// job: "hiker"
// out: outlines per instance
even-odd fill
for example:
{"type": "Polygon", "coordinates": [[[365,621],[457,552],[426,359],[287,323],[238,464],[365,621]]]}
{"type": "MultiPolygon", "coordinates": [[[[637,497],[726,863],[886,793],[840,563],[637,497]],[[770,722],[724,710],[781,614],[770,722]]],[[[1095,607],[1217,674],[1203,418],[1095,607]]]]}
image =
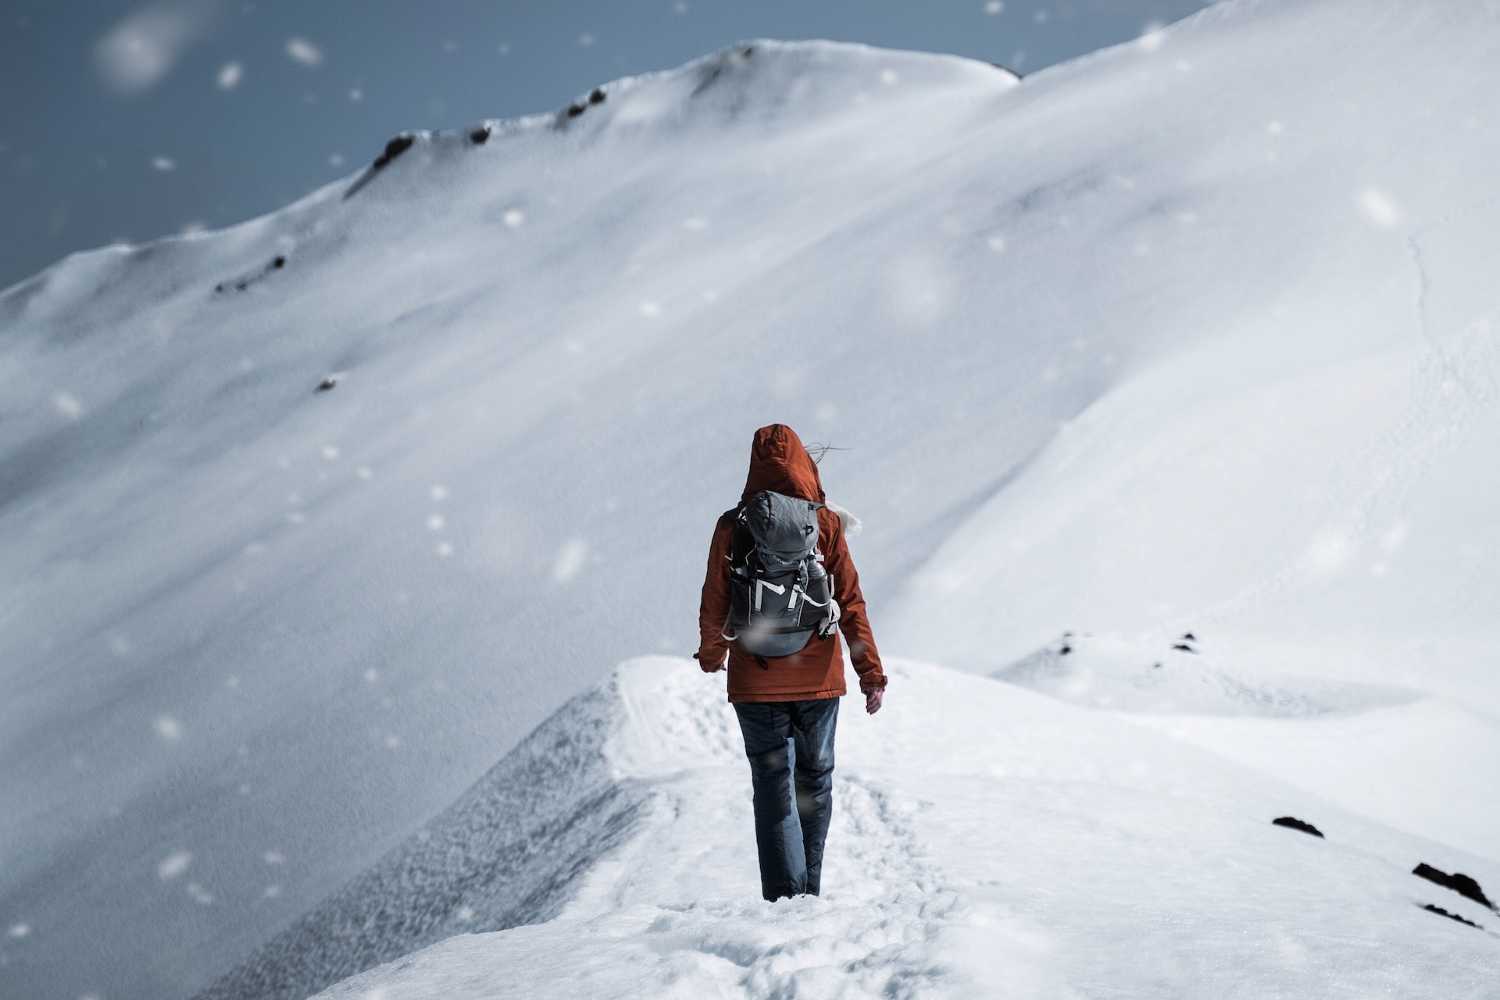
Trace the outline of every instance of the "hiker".
{"type": "Polygon", "coordinates": [[[839,701],[846,691],[839,630],[848,638],[851,658],[870,715],[880,710],[886,681],[845,537],[849,514],[827,503],[816,466],[797,434],[787,425],[771,424],[755,432],[748,475],[740,506],[719,516],[711,542],[699,613],[700,645],[695,657],[706,673],[728,667],[728,697],[738,716],[751,772],[757,849],[763,896],[768,901],[804,893],[819,894],[824,843],[831,812],[835,730],[839,701]]]}

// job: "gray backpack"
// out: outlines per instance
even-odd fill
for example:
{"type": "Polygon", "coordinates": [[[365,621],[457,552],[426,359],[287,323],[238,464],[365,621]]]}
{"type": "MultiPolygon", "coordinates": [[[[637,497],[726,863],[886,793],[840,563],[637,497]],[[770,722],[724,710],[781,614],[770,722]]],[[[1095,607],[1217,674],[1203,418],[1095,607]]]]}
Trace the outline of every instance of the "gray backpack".
{"type": "Polygon", "coordinates": [[[823,504],[764,490],[750,497],[737,508],[730,554],[730,611],[723,634],[766,667],[765,657],[784,657],[800,651],[815,634],[825,638],[832,634],[838,611],[832,598],[833,584],[823,565],[818,546],[818,510],[823,504]]]}

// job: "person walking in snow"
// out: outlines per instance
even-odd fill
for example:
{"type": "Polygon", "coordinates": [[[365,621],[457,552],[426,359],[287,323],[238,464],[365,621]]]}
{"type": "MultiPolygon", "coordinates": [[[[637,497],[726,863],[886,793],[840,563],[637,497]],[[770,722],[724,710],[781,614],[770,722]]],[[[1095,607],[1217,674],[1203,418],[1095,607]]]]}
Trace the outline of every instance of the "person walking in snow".
{"type": "Polygon", "coordinates": [[[739,506],[719,516],[711,541],[699,613],[700,643],[695,658],[705,673],[728,668],[728,699],[738,715],[751,772],[756,841],[763,896],[767,901],[820,890],[824,843],[831,813],[835,731],[839,700],[847,691],[839,632],[844,633],[868,714],[881,708],[886,681],[845,535],[851,520],[846,512],[827,502],[816,466],[797,434],[787,425],[771,424],[755,432],[747,480],[739,506]]]}

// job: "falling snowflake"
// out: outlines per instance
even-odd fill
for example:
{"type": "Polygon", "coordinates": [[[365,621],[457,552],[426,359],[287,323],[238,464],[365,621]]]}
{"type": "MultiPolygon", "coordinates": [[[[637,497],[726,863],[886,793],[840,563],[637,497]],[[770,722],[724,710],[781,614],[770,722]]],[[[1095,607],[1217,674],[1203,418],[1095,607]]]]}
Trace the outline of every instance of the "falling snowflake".
{"type": "Polygon", "coordinates": [[[372,468],[366,465],[361,465],[356,468],[355,472],[356,476],[362,480],[368,480],[372,479],[374,474],[372,468]]]}
{"type": "Polygon", "coordinates": [[[1005,252],[1007,245],[1004,237],[997,235],[993,235],[987,238],[986,243],[990,250],[996,253],[1001,253],[1005,252]]]}
{"type": "Polygon", "coordinates": [[[511,228],[517,228],[521,226],[525,223],[526,219],[525,213],[520,209],[516,208],[511,208],[504,211],[503,220],[505,225],[511,228]]]}
{"type": "Polygon", "coordinates": [[[234,90],[242,80],[243,72],[242,64],[236,62],[229,62],[222,66],[217,75],[217,85],[223,90],[234,90]]]}
{"type": "Polygon", "coordinates": [[[273,884],[266,886],[263,892],[263,897],[269,899],[277,899],[281,894],[282,890],[279,884],[273,884]]]}
{"type": "Polygon", "coordinates": [[[1003,0],[988,0],[983,6],[983,10],[986,15],[992,16],[996,16],[1002,13],[1005,7],[1003,0]]]}
{"type": "Polygon", "coordinates": [[[564,583],[574,578],[583,566],[588,554],[588,543],[580,538],[573,538],[564,543],[557,554],[553,569],[553,578],[560,583],[564,583]]]}
{"type": "Polygon", "coordinates": [[[448,488],[442,484],[434,484],[430,487],[429,494],[431,499],[435,502],[441,502],[447,499],[450,494],[448,488]]]}
{"type": "Polygon", "coordinates": [[[641,316],[645,318],[652,319],[659,317],[662,312],[662,308],[658,302],[651,300],[642,300],[639,304],[639,311],[641,316]]]}
{"type": "Polygon", "coordinates": [[[684,0],[676,0],[673,6],[674,13],[680,16],[685,15],[689,12],[689,4],[684,0]]]}
{"type": "Polygon", "coordinates": [[[288,39],[285,46],[285,50],[288,56],[296,62],[305,66],[314,67],[320,64],[323,59],[323,54],[320,48],[308,39],[299,36],[288,39]]]}
{"type": "Polygon", "coordinates": [[[215,898],[202,886],[196,882],[189,882],[186,886],[186,891],[192,900],[200,905],[211,905],[215,898]]]}
{"type": "Polygon", "coordinates": [[[18,922],[9,927],[7,933],[10,938],[18,940],[23,939],[29,936],[31,932],[31,926],[24,922],[18,922]]]}
{"type": "Polygon", "coordinates": [[[888,69],[883,69],[880,75],[881,83],[887,86],[896,85],[899,81],[899,76],[894,70],[888,69]]]}
{"type": "Polygon", "coordinates": [[[1311,573],[1318,575],[1332,575],[1345,568],[1355,552],[1355,543],[1348,533],[1340,529],[1330,528],[1319,532],[1313,538],[1304,553],[1303,564],[1311,573]]]}
{"type": "Polygon", "coordinates": [[[694,216],[683,221],[682,228],[692,231],[702,231],[708,229],[708,221],[702,217],[694,216]]]}
{"type": "Polygon", "coordinates": [[[1358,203],[1363,213],[1370,222],[1382,228],[1392,228],[1401,222],[1402,214],[1394,201],[1386,192],[1374,187],[1367,187],[1358,194],[1358,203]]]}
{"type": "Polygon", "coordinates": [[[384,737],[383,744],[388,749],[398,749],[401,745],[401,741],[398,735],[392,734],[388,734],[384,737]]]}
{"type": "Polygon", "coordinates": [[[509,43],[502,42],[497,46],[497,50],[500,55],[505,56],[509,54],[511,50],[511,47],[509,43]]]}
{"type": "Polygon", "coordinates": [[[52,402],[55,410],[61,415],[71,420],[78,420],[83,415],[83,406],[75,396],[65,391],[59,391],[54,394],[52,402]]]}
{"type": "Polygon", "coordinates": [[[432,513],[427,517],[426,522],[427,527],[430,531],[435,532],[442,531],[446,524],[444,516],[440,513],[432,513]]]}
{"type": "Polygon", "coordinates": [[[377,683],[379,676],[378,670],[372,667],[366,669],[363,673],[363,678],[366,683],[373,684],[377,683]]]}
{"type": "Polygon", "coordinates": [[[345,164],[345,159],[343,155],[339,153],[329,154],[328,161],[329,166],[336,169],[341,167],[345,164]]]}
{"type": "Polygon", "coordinates": [[[1159,22],[1149,22],[1143,30],[1136,43],[1141,50],[1147,52],[1154,52],[1160,49],[1166,39],[1165,27],[1159,22]]]}
{"type": "Polygon", "coordinates": [[[191,852],[184,850],[178,850],[169,854],[157,864],[157,873],[160,880],[167,881],[172,880],[183,874],[192,864],[193,856],[191,852]]]}
{"type": "Polygon", "coordinates": [[[580,47],[590,47],[594,44],[596,40],[594,35],[590,33],[583,33],[578,36],[577,43],[580,47]]]}
{"type": "Polygon", "coordinates": [[[158,3],[144,6],[127,15],[113,26],[99,41],[94,52],[96,68],[108,86],[117,93],[128,96],[145,91],[161,80],[174,66],[185,48],[204,34],[212,17],[207,5],[169,4],[158,3]]]}
{"type": "Polygon", "coordinates": [[[170,715],[164,714],[157,717],[153,723],[153,727],[159,738],[168,742],[175,742],[180,740],[182,736],[182,725],[177,719],[170,715]]]}
{"type": "Polygon", "coordinates": [[[164,156],[156,156],[150,162],[152,168],[160,172],[170,172],[176,169],[177,164],[172,158],[164,156]]]}
{"type": "Polygon", "coordinates": [[[1279,136],[1284,134],[1285,128],[1284,124],[1278,120],[1271,120],[1266,127],[1266,131],[1273,136],[1279,136]]]}
{"type": "Polygon", "coordinates": [[[441,558],[448,558],[453,555],[454,549],[451,543],[446,541],[442,541],[435,546],[434,550],[435,554],[441,558]]]}
{"type": "Polygon", "coordinates": [[[262,857],[264,862],[268,865],[281,865],[285,863],[286,859],[282,852],[275,850],[269,850],[264,852],[262,857]]]}
{"type": "Polygon", "coordinates": [[[364,93],[362,89],[358,87],[355,87],[348,90],[348,97],[351,102],[357,103],[362,101],[364,97],[364,93]]]}

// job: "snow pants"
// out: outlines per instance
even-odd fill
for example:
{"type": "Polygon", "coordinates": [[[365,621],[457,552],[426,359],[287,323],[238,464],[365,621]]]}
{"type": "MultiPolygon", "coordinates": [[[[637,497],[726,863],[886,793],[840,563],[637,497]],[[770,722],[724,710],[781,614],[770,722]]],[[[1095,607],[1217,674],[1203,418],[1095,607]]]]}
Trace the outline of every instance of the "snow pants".
{"type": "Polygon", "coordinates": [[[735,704],[751,772],[756,840],[763,896],[768,901],[804,893],[819,894],[825,837],[831,815],[835,733],[839,698],[735,704]]]}

